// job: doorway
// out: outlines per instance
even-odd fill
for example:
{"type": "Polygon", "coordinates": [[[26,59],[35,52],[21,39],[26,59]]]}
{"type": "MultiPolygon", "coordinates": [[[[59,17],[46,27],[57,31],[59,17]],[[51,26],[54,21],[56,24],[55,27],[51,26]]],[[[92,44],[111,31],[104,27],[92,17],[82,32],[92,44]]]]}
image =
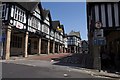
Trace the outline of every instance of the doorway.
{"type": "Polygon", "coordinates": [[[32,40],[28,39],[28,54],[31,54],[31,41],[32,40]]]}

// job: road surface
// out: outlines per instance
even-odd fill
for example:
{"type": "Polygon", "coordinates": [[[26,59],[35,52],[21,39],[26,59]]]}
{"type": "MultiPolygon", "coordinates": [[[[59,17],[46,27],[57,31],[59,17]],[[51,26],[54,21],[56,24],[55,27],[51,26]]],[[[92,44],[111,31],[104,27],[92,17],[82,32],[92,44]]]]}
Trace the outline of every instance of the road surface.
{"type": "Polygon", "coordinates": [[[95,77],[90,75],[83,72],[76,71],[73,69],[67,66],[54,65],[54,63],[57,63],[53,61],[52,62],[48,61],[34,60],[13,60],[11,61],[6,61],[2,62],[2,77],[5,78],[91,78],[91,80],[94,78],[97,78],[95,77]]]}

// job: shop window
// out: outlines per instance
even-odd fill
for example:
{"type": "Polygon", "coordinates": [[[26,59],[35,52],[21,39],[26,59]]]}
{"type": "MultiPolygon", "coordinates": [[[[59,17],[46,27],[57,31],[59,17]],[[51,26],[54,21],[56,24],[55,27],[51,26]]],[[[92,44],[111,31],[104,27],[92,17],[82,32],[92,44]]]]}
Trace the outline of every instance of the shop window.
{"type": "Polygon", "coordinates": [[[18,48],[22,48],[22,37],[17,36],[13,35],[11,38],[11,47],[18,48]]]}
{"type": "Polygon", "coordinates": [[[36,40],[35,42],[34,40],[34,49],[37,49],[37,45],[38,45],[36,40]]]}

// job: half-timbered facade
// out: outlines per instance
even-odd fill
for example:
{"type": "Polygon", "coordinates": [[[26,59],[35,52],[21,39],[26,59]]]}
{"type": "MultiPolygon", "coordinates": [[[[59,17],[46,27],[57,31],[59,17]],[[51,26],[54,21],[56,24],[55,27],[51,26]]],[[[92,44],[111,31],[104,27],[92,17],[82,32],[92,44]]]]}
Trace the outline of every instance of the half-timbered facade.
{"type": "Polygon", "coordinates": [[[88,30],[89,36],[88,34],[89,40],[89,44],[90,42],[89,47],[91,55],[93,53],[94,60],[96,61],[98,60],[95,60],[96,56],[95,57],[96,52],[95,54],[95,48],[94,41],[93,41],[96,36],[94,35],[96,35],[95,32],[96,28],[94,27],[97,25],[94,25],[98,22],[102,23],[101,24],[101,28],[99,29],[103,29],[103,33],[101,34],[104,34],[100,37],[105,37],[106,41],[106,44],[101,47],[102,51],[107,52],[105,53],[109,53],[108,54],[111,58],[112,60],[112,57],[114,57],[113,63],[114,61],[116,65],[116,66],[120,66],[119,63],[120,65],[120,53],[119,55],[120,51],[120,35],[119,37],[120,31],[120,2],[97,2],[99,3],[95,2],[97,3],[87,3],[87,18],[88,26],[88,30]],[[114,52],[115,57],[113,56],[110,56],[112,52],[113,54],[114,52]]]}
{"type": "Polygon", "coordinates": [[[63,38],[64,34],[64,26],[59,24],[61,23],[58,21],[52,21],[52,26],[54,30],[54,34],[55,48],[55,53],[60,53],[61,52],[62,53],[64,49],[64,42],[63,38]]]}
{"type": "Polygon", "coordinates": [[[2,25],[2,36],[3,48],[3,52],[2,57],[9,60],[10,56],[21,56],[28,57],[28,55],[35,54],[41,54],[58,53],[63,52],[64,46],[64,42],[63,38],[64,34],[64,26],[59,24],[61,23],[58,20],[56,25],[56,20],[55,22],[55,26],[52,22],[51,15],[49,10],[43,9],[41,3],[36,2],[30,3],[14,2],[10,2],[12,3],[4,2],[6,3],[2,3],[2,7],[0,8],[1,10],[0,14],[2,19],[3,24],[2,25]]]}
{"type": "Polygon", "coordinates": [[[43,35],[42,34],[42,8],[40,4],[38,4],[38,5],[28,17],[28,24],[27,22],[28,26],[27,31],[29,32],[28,41],[28,54],[36,54],[36,53],[40,54],[41,52],[41,39],[43,35]]]}
{"type": "Polygon", "coordinates": [[[42,11],[43,13],[43,21],[42,28],[42,32],[44,35],[44,36],[41,41],[41,46],[42,44],[41,49],[41,53],[44,54],[49,54],[50,52],[50,32],[51,22],[51,18],[50,11],[48,10],[43,9],[42,11]]]}
{"type": "Polygon", "coordinates": [[[67,34],[64,34],[64,38],[63,36],[64,42],[64,53],[68,53],[68,39],[67,34]]]}
{"type": "MultiPolygon", "coordinates": [[[[3,41],[3,58],[8,59],[9,59],[10,56],[15,55],[21,55],[27,57],[28,51],[28,42],[29,32],[28,30],[30,25],[28,23],[28,16],[30,16],[32,9],[26,9],[25,5],[21,3],[14,3],[16,2],[11,3],[5,2],[7,3],[2,3],[2,20],[3,36],[4,40],[3,41]]],[[[32,7],[36,7],[38,3],[36,1],[35,5],[33,2],[32,7]]],[[[37,30],[39,29],[37,28],[36,28],[37,30]]],[[[37,27],[39,27],[38,25],[37,27]]],[[[29,3],[28,4],[29,6],[29,3]]]]}
{"type": "Polygon", "coordinates": [[[78,32],[72,31],[68,34],[70,35],[67,35],[68,40],[67,41],[68,47],[68,51],[71,53],[80,53],[81,44],[81,40],[80,33],[78,32]]]}

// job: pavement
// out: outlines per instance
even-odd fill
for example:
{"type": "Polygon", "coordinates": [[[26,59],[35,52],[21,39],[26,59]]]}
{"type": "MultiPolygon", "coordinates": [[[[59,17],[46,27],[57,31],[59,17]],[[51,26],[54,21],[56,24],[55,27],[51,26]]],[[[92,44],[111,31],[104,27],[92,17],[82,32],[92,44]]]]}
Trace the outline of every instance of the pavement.
{"type": "MultiPolygon", "coordinates": [[[[60,54],[55,54],[43,55],[37,56],[39,55],[31,56],[27,57],[29,58],[19,58],[21,59],[17,58],[12,60],[13,61],[18,61],[19,63],[19,60],[23,60],[22,64],[23,63],[26,61],[34,60],[35,62],[34,63],[37,61],[48,61],[53,63],[54,64],[59,63],[59,60],[61,58],[67,57],[68,55],[68,57],[72,55],[69,53],[62,53],[60,54]],[[54,60],[54,59],[58,59],[58,60],[54,60]]],[[[106,71],[102,71],[101,69],[100,73],[98,70],[92,69],[83,68],[78,66],[76,66],[74,65],[81,65],[79,64],[70,63],[73,65],[75,66],[69,66],[68,64],[67,67],[71,68],[73,70],[78,71],[89,74],[93,76],[101,77],[105,77],[108,78],[106,77],[113,79],[120,80],[120,75],[119,74],[111,73],[110,73],[106,71]]],[[[60,66],[66,66],[64,65],[57,65],[60,66]]],[[[31,65],[30,63],[29,65],[31,65]]],[[[32,65],[34,65],[33,63],[32,65]]]]}
{"type": "Polygon", "coordinates": [[[10,60],[42,60],[49,61],[53,58],[60,58],[65,57],[71,55],[71,53],[63,53],[57,54],[59,53],[55,53],[53,54],[42,54],[38,55],[36,54],[32,55],[28,55],[28,56],[29,57],[25,58],[21,56],[14,56],[10,57],[10,60]]]}
{"type": "Polygon", "coordinates": [[[74,68],[77,70],[80,69],[78,70],[85,72],[83,73],[87,73],[93,76],[102,77],[110,78],[116,80],[120,80],[120,75],[114,73],[110,73],[106,71],[101,70],[99,73],[99,70],[92,69],[82,68],[76,68],[78,69],[74,68]]]}
{"type": "Polygon", "coordinates": [[[71,53],[58,53],[60,54],[54,53],[56,54],[41,54],[40,56],[36,55],[37,56],[32,55],[34,56],[30,55],[29,56],[28,58],[25,59],[30,60],[45,60],[49,61],[53,59],[54,58],[61,58],[71,55],[71,53]]]}

